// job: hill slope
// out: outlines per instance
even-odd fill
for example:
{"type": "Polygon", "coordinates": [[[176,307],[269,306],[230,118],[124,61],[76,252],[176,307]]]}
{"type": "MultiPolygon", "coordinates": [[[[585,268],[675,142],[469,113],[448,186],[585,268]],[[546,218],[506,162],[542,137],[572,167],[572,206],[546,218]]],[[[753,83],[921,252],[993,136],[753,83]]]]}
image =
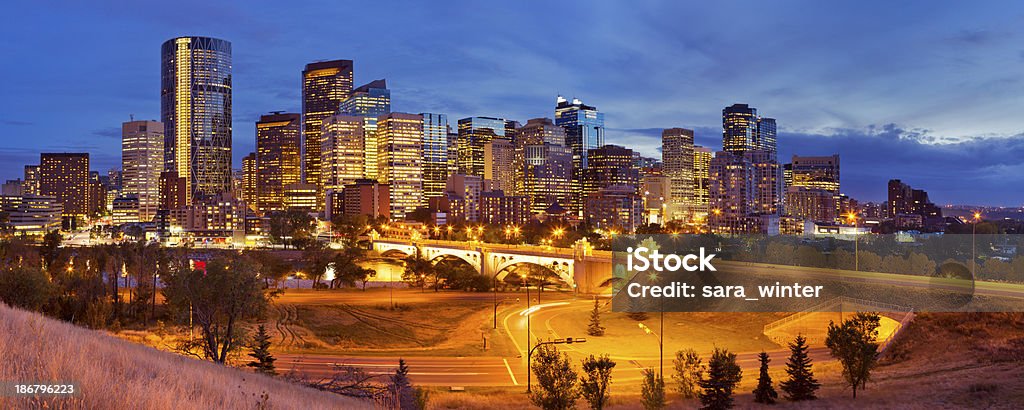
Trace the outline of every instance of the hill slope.
{"type": "Polygon", "coordinates": [[[0,302],[0,381],[76,382],[80,393],[75,397],[0,398],[0,408],[83,408],[94,409],[117,408],[159,409],[236,409],[267,408],[277,409],[370,408],[371,404],[289,383],[285,381],[163,352],[29,312],[13,309],[0,302]]]}

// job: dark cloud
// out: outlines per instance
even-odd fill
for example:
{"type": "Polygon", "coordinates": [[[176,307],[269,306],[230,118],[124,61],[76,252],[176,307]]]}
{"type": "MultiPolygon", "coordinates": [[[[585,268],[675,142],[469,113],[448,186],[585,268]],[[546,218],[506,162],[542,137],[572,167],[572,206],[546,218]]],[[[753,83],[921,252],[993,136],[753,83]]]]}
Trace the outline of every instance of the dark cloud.
{"type": "Polygon", "coordinates": [[[108,138],[118,138],[118,139],[122,137],[121,132],[122,132],[121,128],[117,127],[109,127],[97,130],[92,132],[92,135],[108,138]]]}

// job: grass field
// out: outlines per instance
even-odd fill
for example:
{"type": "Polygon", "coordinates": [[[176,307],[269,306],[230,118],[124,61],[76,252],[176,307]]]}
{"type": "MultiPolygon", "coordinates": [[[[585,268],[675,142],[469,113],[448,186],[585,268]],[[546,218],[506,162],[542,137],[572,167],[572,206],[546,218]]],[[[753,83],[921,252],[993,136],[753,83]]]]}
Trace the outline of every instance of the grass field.
{"type": "Polygon", "coordinates": [[[0,358],[5,359],[0,369],[0,380],[32,382],[73,382],[78,384],[79,394],[72,397],[40,397],[16,398],[0,396],[0,408],[9,409],[62,408],[73,409],[103,409],[122,408],[145,409],[244,409],[261,408],[287,409],[370,408],[370,404],[245,371],[160,351],[32,313],[10,308],[0,302],[0,358]]]}

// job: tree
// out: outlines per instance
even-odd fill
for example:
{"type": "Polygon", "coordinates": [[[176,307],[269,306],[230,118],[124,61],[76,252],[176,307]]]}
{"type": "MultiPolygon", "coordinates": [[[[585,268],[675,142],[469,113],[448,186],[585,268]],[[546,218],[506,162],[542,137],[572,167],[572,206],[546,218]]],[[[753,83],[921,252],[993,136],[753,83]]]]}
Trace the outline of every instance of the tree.
{"type": "Polygon", "coordinates": [[[538,387],[530,393],[530,399],[532,403],[544,409],[557,410],[569,409],[573,408],[580,394],[577,384],[577,373],[572,367],[568,355],[559,353],[552,345],[540,345],[534,354],[530,368],[536,377],[538,387]]]}
{"type": "Polygon", "coordinates": [[[641,399],[641,403],[646,410],[655,410],[664,408],[666,405],[666,401],[664,387],[664,378],[656,374],[654,370],[649,368],[642,371],[643,378],[642,382],[641,399]]]}
{"type": "Polygon", "coordinates": [[[46,273],[37,267],[17,266],[0,270],[0,301],[13,306],[28,310],[41,311],[52,299],[54,295],[54,287],[46,273]]]}
{"type": "Polygon", "coordinates": [[[59,254],[59,250],[62,240],[62,236],[58,230],[52,230],[44,235],[41,247],[39,252],[47,269],[53,272],[53,266],[55,263],[59,254]]]}
{"type": "Polygon", "coordinates": [[[580,380],[580,387],[581,393],[592,409],[601,410],[607,405],[610,398],[608,390],[611,380],[611,371],[617,364],[606,355],[599,357],[591,355],[582,361],[582,365],[583,375],[580,380]]]}
{"type": "Polygon", "coordinates": [[[640,322],[646,320],[650,317],[647,312],[641,304],[640,298],[629,298],[629,303],[627,317],[635,321],[640,322]]]}
{"type": "Polygon", "coordinates": [[[192,341],[181,349],[197,356],[191,349],[198,348],[202,353],[201,357],[223,364],[230,354],[237,349],[240,337],[238,325],[242,320],[261,317],[269,303],[269,296],[263,291],[260,279],[244,257],[214,259],[208,262],[205,272],[180,265],[166,276],[163,293],[169,307],[179,319],[187,322],[190,311],[195,322],[200,328],[202,337],[198,342],[192,341]]]}
{"type": "Polygon", "coordinates": [[[398,367],[390,379],[390,384],[389,388],[399,405],[398,408],[403,409],[411,409],[420,408],[417,404],[417,392],[410,383],[408,376],[409,368],[403,358],[400,358],[398,367]]]}
{"type": "Polygon", "coordinates": [[[787,362],[786,372],[790,378],[780,384],[781,390],[785,393],[788,400],[795,401],[812,400],[816,399],[815,392],[820,386],[813,374],[811,360],[808,355],[808,348],[805,337],[798,335],[793,342],[789,343],[791,354],[787,362]]]}
{"type": "Polygon", "coordinates": [[[257,330],[253,338],[252,352],[248,355],[254,359],[246,365],[253,368],[256,372],[268,375],[277,375],[274,364],[276,360],[269,352],[269,348],[271,344],[270,337],[267,333],[264,324],[259,324],[257,330]]]}
{"type": "Polygon", "coordinates": [[[313,280],[314,289],[316,289],[320,281],[326,272],[327,268],[332,262],[332,258],[331,251],[322,243],[317,241],[313,241],[305,245],[302,252],[305,263],[305,268],[306,272],[313,280]]]}
{"type": "Polygon", "coordinates": [[[600,318],[599,303],[596,297],[594,300],[594,307],[591,313],[590,321],[587,332],[591,336],[603,336],[605,328],[600,324],[600,318]]]}
{"type": "Polygon", "coordinates": [[[863,389],[870,378],[870,373],[877,363],[878,349],[879,345],[876,341],[878,334],[877,329],[880,323],[880,316],[876,313],[858,312],[854,317],[845,321],[840,326],[830,322],[825,345],[830,349],[831,355],[839,361],[843,369],[842,373],[846,382],[852,389],[853,398],[855,399],[858,387],[863,389]]]}
{"type": "MultiPolygon", "coordinates": [[[[420,286],[425,286],[425,277],[432,276],[438,271],[431,262],[414,255],[408,257],[403,260],[404,266],[404,270],[402,274],[402,279],[411,285],[420,286]]],[[[434,291],[438,291],[438,279],[435,277],[434,291]]]]}
{"type": "Polygon", "coordinates": [[[672,377],[677,383],[676,390],[685,398],[695,398],[699,396],[699,382],[703,379],[704,367],[701,359],[695,350],[691,349],[677,351],[673,361],[674,371],[672,377]]]}
{"type": "Polygon", "coordinates": [[[771,377],[768,371],[768,364],[770,361],[769,355],[765,352],[762,351],[758,356],[760,364],[758,383],[757,386],[753,392],[755,397],[754,401],[758,403],[769,404],[774,404],[779,394],[774,390],[771,377]]]}
{"type": "Polygon", "coordinates": [[[698,383],[703,390],[699,396],[704,409],[727,409],[732,407],[733,401],[732,395],[735,387],[741,379],[742,371],[736,362],[736,354],[721,348],[716,347],[708,363],[707,376],[698,383]]]}

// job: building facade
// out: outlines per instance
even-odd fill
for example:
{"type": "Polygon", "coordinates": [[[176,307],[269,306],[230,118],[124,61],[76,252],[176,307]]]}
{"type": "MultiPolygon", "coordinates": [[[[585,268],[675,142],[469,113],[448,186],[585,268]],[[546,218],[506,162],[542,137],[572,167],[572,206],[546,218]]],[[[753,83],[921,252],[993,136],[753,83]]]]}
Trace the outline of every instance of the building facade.
{"type": "Polygon", "coordinates": [[[378,153],[377,126],[379,117],[391,112],[391,98],[385,79],[378,79],[354,89],[350,97],[342,101],[338,113],[346,115],[358,116],[363,118],[364,142],[364,176],[373,179],[377,179],[378,166],[377,157],[378,153]]]}
{"type": "Polygon", "coordinates": [[[365,171],[364,139],[368,136],[364,134],[365,117],[339,114],[327,117],[322,121],[323,129],[321,143],[321,188],[327,192],[335,192],[340,193],[344,187],[364,177],[365,171]]]}
{"type": "Polygon", "coordinates": [[[256,209],[261,214],[284,210],[284,192],[286,186],[301,182],[301,116],[297,113],[273,113],[262,116],[256,124],[256,166],[257,170],[256,193],[256,209]]]}
{"type": "Polygon", "coordinates": [[[485,117],[471,117],[458,120],[457,159],[457,170],[459,174],[485,177],[486,162],[485,157],[485,145],[495,138],[506,138],[506,131],[507,121],[501,118],[485,117]]]}
{"type": "Polygon", "coordinates": [[[323,198],[323,185],[320,180],[321,140],[324,119],[337,113],[342,101],[350,97],[353,89],[353,60],[332,60],[311,63],[306,65],[302,73],[302,111],[303,171],[303,181],[318,186],[318,198],[323,198]]]}
{"type": "Polygon", "coordinates": [[[448,133],[448,119],[445,114],[421,113],[423,124],[423,192],[426,199],[444,196],[446,182],[449,174],[448,169],[449,158],[448,133]]]}
{"type": "Polygon", "coordinates": [[[588,150],[587,154],[589,165],[582,174],[583,194],[587,196],[609,186],[626,186],[631,187],[638,193],[640,186],[640,171],[634,160],[634,151],[618,145],[605,145],[598,148],[588,150]]]}
{"type": "Polygon", "coordinates": [[[682,128],[670,128],[662,131],[662,159],[665,175],[670,179],[670,195],[666,212],[669,219],[685,219],[691,216],[691,211],[694,204],[694,134],[693,130],[682,128]]]}
{"type": "Polygon", "coordinates": [[[390,113],[380,117],[376,129],[378,177],[380,183],[389,185],[390,195],[391,217],[398,220],[403,220],[419,207],[425,204],[423,197],[423,139],[422,118],[419,114],[390,113]]]}
{"type": "Polygon", "coordinates": [[[521,225],[526,223],[530,220],[531,216],[529,205],[529,200],[526,196],[506,195],[503,191],[497,190],[480,193],[480,208],[481,222],[492,225],[521,225]]]}
{"type": "Polygon", "coordinates": [[[565,209],[571,200],[572,154],[571,149],[566,145],[565,130],[547,118],[536,118],[529,121],[517,131],[516,145],[515,170],[517,175],[515,194],[529,197],[531,212],[539,214],[556,204],[565,209]]]}
{"type": "Polygon", "coordinates": [[[164,42],[161,48],[161,120],[165,128],[165,170],[173,170],[186,180],[186,203],[190,203],[195,198],[230,191],[231,187],[232,111],[232,56],[231,43],[220,39],[205,37],[177,37],[164,42]]]}
{"type": "Polygon", "coordinates": [[[570,101],[560,95],[556,98],[555,115],[555,124],[565,129],[566,143],[572,152],[573,184],[569,207],[571,211],[577,214],[581,214],[583,206],[583,186],[582,181],[584,170],[589,167],[588,151],[605,145],[605,137],[604,114],[598,111],[596,107],[584,104],[580,99],[574,98],[570,101]]]}
{"type": "Polygon", "coordinates": [[[513,192],[515,188],[515,174],[514,170],[515,156],[515,147],[510,138],[495,138],[484,144],[484,178],[488,183],[489,190],[500,190],[509,192],[513,192]]]}
{"type": "Polygon", "coordinates": [[[159,207],[159,178],[164,169],[164,127],[162,123],[155,121],[130,121],[122,124],[122,170],[120,174],[120,196],[127,196],[136,198],[138,202],[138,219],[146,222],[151,221],[159,207]]]}
{"type": "Polygon", "coordinates": [[[43,153],[40,157],[39,175],[40,181],[40,194],[53,197],[64,207],[62,215],[65,221],[65,227],[71,228],[76,226],[77,221],[91,215],[92,210],[90,196],[93,191],[91,185],[89,168],[90,164],[88,153],[43,153]]]}
{"type": "Polygon", "coordinates": [[[614,185],[600,189],[596,192],[589,194],[585,203],[585,219],[587,223],[596,228],[622,233],[631,233],[644,224],[643,213],[644,209],[642,197],[638,195],[633,187],[622,185],[614,185]]]}

